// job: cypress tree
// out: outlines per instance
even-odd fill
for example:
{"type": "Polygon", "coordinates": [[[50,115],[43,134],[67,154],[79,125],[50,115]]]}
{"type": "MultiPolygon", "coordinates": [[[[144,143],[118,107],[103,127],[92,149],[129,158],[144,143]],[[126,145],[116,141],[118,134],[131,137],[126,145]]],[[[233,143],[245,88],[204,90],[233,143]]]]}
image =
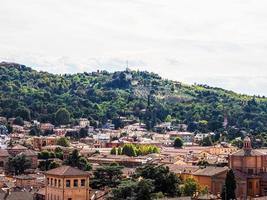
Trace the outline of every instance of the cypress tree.
{"type": "Polygon", "coordinates": [[[235,191],[236,189],[236,183],[235,176],[232,169],[230,169],[227,173],[225,181],[225,185],[223,187],[222,191],[221,196],[223,200],[231,200],[236,199],[235,191]]]}

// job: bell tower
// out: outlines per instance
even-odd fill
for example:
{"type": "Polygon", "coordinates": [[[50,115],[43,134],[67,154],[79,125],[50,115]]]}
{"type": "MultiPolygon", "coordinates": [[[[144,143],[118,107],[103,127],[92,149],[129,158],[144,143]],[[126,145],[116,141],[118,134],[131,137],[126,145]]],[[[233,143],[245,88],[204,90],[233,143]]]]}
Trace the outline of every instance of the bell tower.
{"type": "Polygon", "coordinates": [[[243,149],[246,150],[251,150],[252,149],[251,140],[247,135],[244,139],[243,145],[243,149]]]}

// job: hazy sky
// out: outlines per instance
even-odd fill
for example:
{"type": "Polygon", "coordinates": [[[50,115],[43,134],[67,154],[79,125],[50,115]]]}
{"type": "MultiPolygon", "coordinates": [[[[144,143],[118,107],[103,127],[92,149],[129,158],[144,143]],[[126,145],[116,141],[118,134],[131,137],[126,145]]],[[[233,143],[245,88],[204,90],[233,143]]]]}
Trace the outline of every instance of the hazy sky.
{"type": "Polygon", "coordinates": [[[38,69],[55,73],[71,73],[104,69],[111,71],[125,69],[127,59],[130,68],[152,71],[161,75],[165,78],[182,81],[186,83],[205,83],[213,86],[217,86],[243,93],[267,95],[267,0],[261,0],[112,0],[0,0],[0,60],[19,62],[38,69]]]}

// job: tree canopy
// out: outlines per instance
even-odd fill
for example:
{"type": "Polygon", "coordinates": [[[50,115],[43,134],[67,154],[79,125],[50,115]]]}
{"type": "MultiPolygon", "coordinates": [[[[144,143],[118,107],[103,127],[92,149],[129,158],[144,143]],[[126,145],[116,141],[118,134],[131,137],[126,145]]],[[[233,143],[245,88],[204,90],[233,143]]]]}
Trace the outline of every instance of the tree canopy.
{"type": "Polygon", "coordinates": [[[179,82],[163,79],[156,74],[143,71],[123,71],[111,73],[104,71],[86,73],[56,75],[45,72],[39,72],[23,65],[11,63],[0,63],[0,79],[5,81],[0,81],[0,115],[7,117],[20,117],[24,120],[36,119],[42,122],[49,122],[60,125],[70,123],[72,119],[76,119],[82,117],[88,118],[95,126],[104,124],[109,120],[116,122],[116,128],[121,128],[123,124],[119,117],[125,117],[145,123],[148,129],[152,129],[157,124],[166,121],[172,121],[172,123],[188,125],[188,131],[215,132],[228,131],[230,138],[232,133],[234,136],[244,131],[256,134],[267,133],[267,100],[265,97],[242,95],[229,91],[204,85],[185,85],[179,82]]]}
{"type": "Polygon", "coordinates": [[[64,125],[69,123],[70,121],[70,114],[68,110],[64,108],[60,108],[55,114],[55,120],[56,124],[60,125],[64,125]]]}
{"type": "Polygon", "coordinates": [[[9,157],[7,166],[8,166],[7,170],[12,173],[16,175],[18,175],[23,174],[25,170],[29,168],[31,165],[31,161],[27,159],[25,155],[23,154],[19,155],[14,156],[16,157],[9,157]]]}
{"type": "Polygon", "coordinates": [[[141,177],[145,179],[148,179],[153,180],[154,188],[154,193],[162,192],[162,193],[167,195],[168,196],[176,196],[180,195],[180,192],[179,185],[182,181],[172,172],[170,172],[168,167],[153,165],[155,164],[149,164],[142,167],[138,168],[136,174],[137,177],[141,177]]]}
{"type": "Polygon", "coordinates": [[[59,145],[65,147],[69,147],[70,145],[69,140],[65,137],[60,137],[57,141],[57,145],[59,145]]]}
{"type": "Polygon", "coordinates": [[[179,148],[181,148],[183,145],[183,141],[180,137],[176,137],[174,141],[174,147],[179,148]]]}

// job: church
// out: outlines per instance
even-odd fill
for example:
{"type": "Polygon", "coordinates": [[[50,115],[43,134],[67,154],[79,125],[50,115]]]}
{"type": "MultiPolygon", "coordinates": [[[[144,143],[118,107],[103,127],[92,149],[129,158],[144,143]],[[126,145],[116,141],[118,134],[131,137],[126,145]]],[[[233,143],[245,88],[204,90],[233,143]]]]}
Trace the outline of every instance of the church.
{"type": "Polygon", "coordinates": [[[246,199],[249,197],[267,196],[267,149],[253,149],[252,147],[251,140],[248,136],[244,138],[243,147],[242,149],[234,153],[229,156],[229,166],[234,172],[237,184],[236,195],[242,199],[246,199]]]}

